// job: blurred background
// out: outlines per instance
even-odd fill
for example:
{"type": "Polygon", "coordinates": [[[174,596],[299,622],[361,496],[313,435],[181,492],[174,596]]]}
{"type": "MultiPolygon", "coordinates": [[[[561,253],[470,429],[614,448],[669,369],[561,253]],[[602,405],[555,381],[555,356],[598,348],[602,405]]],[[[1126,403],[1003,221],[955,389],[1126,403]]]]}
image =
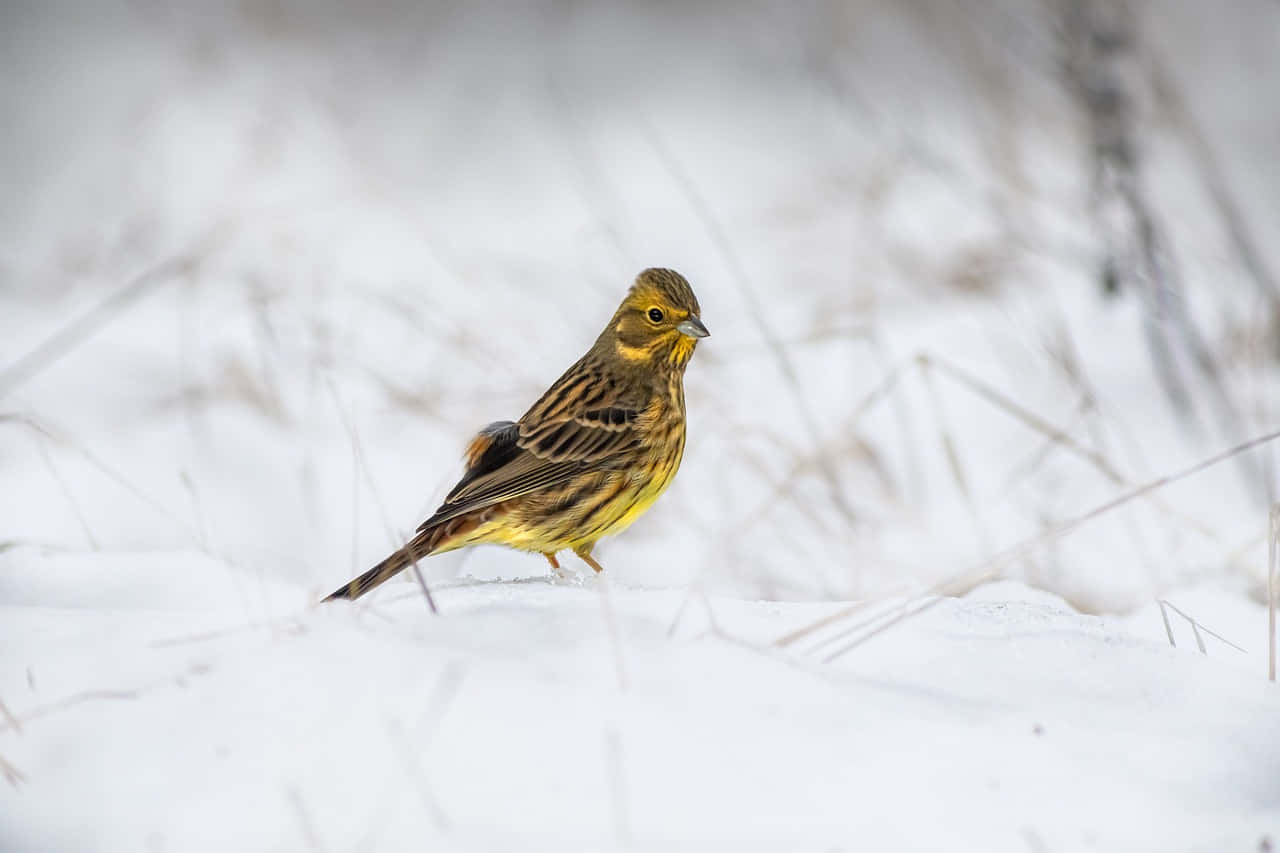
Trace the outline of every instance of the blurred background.
{"type": "MultiPolygon", "coordinates": [[[[330,3],[259,0],[214,4],[135,2],[5,3],[0,25],[0,562],[27,565],[97,554],[156,559],[176,572],[225,567],[228,584],[267,578],[295,585],[301,606],[398,546],[455,481],[468,436],[491,420],[517,417],[592,341],[641,267],[673,266],[692,281],[711,332],[686,375],[691,433],[681,477],[645,520],[597,552],[619,583],[778,599],[848,598],[919,591],[1155,478],[1280,425],[1280,6],[1270,0],[1209,3],[1076,0],[761,3],[330,3]]],[[[1090,611],[1128,610],[1176,586],[1210,582],[1261,595],[1276,455],[1265,446],[1115,511],[1003,568],[1090,611]]],[[[430,560],[430,578],[543,575],[541,558],[481,548],[430,560]]],[[[108,561],[84,561],[86,585],[110,583],[108,561]]]]}

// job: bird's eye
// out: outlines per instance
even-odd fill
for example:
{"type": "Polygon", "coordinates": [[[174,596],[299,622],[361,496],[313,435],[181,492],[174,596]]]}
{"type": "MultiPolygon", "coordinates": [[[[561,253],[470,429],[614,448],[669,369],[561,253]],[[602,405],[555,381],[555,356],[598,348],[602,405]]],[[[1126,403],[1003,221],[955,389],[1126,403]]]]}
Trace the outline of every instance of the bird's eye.
{"type": "Polygon", "coordinates": [[[654,324],[661,323],[664,318],[664,314],[662,310],[656,307],[648,309],[647,315],[649,320],[654,324]]]}

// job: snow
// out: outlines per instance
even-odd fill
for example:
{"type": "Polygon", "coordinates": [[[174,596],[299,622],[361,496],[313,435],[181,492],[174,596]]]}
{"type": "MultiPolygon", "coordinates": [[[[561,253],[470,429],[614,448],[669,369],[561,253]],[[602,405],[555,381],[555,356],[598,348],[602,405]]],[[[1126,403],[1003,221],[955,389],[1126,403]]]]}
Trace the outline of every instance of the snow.
{"type": "MultiPolygon", "coordinates": [[[[5,849],[306,849],[311,837],[324,849],[647,849],[860,849],[873,840],[877,849],[1250,849],[1277,824],[1280,744],[1267,734],[1280,704],[1275,688],[1251,673],[1131,632],[1118,622],[1076,614],[1058,598],[1009,582],[939,606],[826,666],[819,638],[779,648],[772,641],[832,610],[834,605],[710,599],[710,612],[695,598],[676,621],[683,592],[550,583],[454,581],[435,589],[442,615],[430,618],[421,595],[406,587],[364,606],[286,607],[290,589],[258,589],[277,609],[275,618],[245,625],[230,584],[211,584],[209,564],[177,557],[168,564],[172,602],[155,596],[157,560],[113,566],[116,586],[97,607],[72,590],[83,581],[73,563],[43,567],[45,605],[5,604],[4,695],[24,723],[21,736],[6,731],[5,751],[32,776],[26,786],[5,789],[5,849]]],[[[7,603],[31,580],[21,572],[3,587],[7,603]]]]}
{"type": "Polygon", "coordinates": [[[1134,4],[1141,75],[1133,80],[1144,186],[1181,273],[1188,309],[1220,369],[1221,388],[1199,376],[1190,350],[1174,354],[1190,403],[1179,412],[1161,387],[1145,325],[1150,309],[1136,282],[1103,297],[1086,122],[1063,73],[1055,4],[614,5],[142,4],[6,5],[0,16],[0,531],[0,851],[527,849],[852,850],[1257,850],[1280,842],[1280,692],[1266,680],[1265,532],[1278,450],[1266,446],[1126,504],[1049,543],[1037,537],[1137,486],[1277,427],[1276,321],[1215,203],[1208,150],[1267,268],[1280,271],[1279,141],[1280,15],[1272,2],[1134,4]],[[597,551],[608,573],[553,582],[542,559],[484,547],[423,564],[441,613],[433,616],[411,578],[354,605],[316,606],[317,599],[397,546],[452,485],[470,432],[521,412],[590,342],[637,270],[669,265],[689,275],[711,331],[687,373],[690,431],[684,466],[669,492],[639,524],[597,551]],[[1014,547],[998,582],[940,601],[929,592],[1014,547]],[[1154,90],[1160,74],[1185,111],[1154,90]]]}

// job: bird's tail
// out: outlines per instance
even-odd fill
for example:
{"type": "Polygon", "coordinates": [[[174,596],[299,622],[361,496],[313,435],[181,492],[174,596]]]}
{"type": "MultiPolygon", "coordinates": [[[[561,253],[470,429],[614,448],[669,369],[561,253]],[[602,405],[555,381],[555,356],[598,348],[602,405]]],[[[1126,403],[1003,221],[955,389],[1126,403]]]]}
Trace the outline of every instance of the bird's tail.
{"type": "Polygon", "coordinates": [[[362,574],[342,586],[324,598],[324,602],[340,599],[355,600],[393,577],[420,559],[432,553],[438,543],[435,530],[423,530],[404,546],[362,574]]]}

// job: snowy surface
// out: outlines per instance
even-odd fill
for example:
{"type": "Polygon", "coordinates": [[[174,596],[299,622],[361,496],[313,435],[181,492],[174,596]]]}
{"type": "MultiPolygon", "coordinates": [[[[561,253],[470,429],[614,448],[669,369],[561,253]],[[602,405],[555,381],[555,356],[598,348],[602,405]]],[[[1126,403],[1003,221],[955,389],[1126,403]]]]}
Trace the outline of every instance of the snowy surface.
{"type": "Polygon", "coordinates": [[[290,588],[253,588],[277,610],[275,619],[248,626],[239,619],[234,579],[205,560],[177,557],[120,562],[112,590],[85,597],[75,562],[5,577],[3,695],[21,713],[22,735],[5,730],[5,752],[32,777],[24,787],[0,789],[4,850],[559,849],[700,849],[1251,850],[1280,824],[1280,744],[1272,733],[1280,704],[1274,685],[1219,660],[1234,651],[1210,641],[1208,657],[1138,636],[1115,622],[1077,614],[1053,597],[1008,583],[944,604],[826,665],[832,631],[778,649],[772,641],[834,609],[832,605],[733,601],[691,601],[677,621],[682,593],[526,582],[455,582],[436,590],[443,615],[430,619],[420,595],[404,590],[365,607],[296,608],[290,588]],[[169,573],[170,602],[154,593],[159,571],[169,573]]]}
{"type": "Polygon", "coordinates": [[[935,587],[1146,482],[1280,426],[1280,326],[1221,206],[1224,191],[1276,285],[1280,235],[1280,11],[1272,1],[1132,3],[1137,39],[1130,74],[1142,184],[1219,379],[1208,381],[1189,347],[1171,356],[1189,397],[1179,409],[1161,387],[1141,284],[1104,296],[1087,121],[1066,80],[1058,3],[661,4],[164,3],[6,3],[0,15],[0,702],[0,850],[764,849],[1243,850],[1280,842],[1280,693],[1266,681],[1266,503],[1275,494],[1277,447],[1237,457],[1001,562],[1002,581],[938,604],[846,650],[935,587]],[[608,581],[549,583],[543,560],[492,548],[442,556],[424,565],[442,614],[431,617],[414,582],[390,584],[367,602],[316,609],[315,600],[395,547],[454,483],[467,437],[483,423],[516,416],[591,342],[636,270],[671,265],[691,278],[712,332],[688,371],[690,437],[682,474],[651,514],[599,551],[608,581]],[[777,641],[830,614],[845,614],[793,643],[777,641]]]}

